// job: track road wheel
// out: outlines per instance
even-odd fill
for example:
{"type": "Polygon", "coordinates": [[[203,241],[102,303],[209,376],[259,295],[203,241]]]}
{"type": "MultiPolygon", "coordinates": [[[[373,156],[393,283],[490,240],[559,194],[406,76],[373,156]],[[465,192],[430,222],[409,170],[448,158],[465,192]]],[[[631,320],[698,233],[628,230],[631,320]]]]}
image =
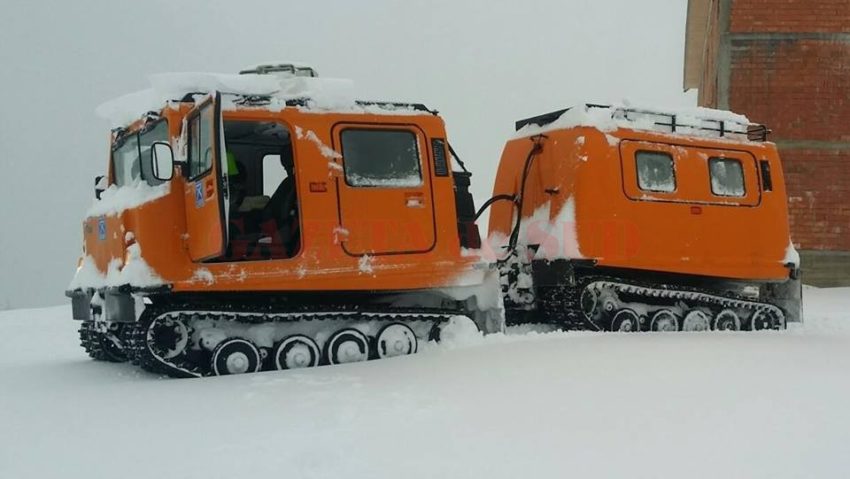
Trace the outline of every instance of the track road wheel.
{"type": "Polygon", "coordinates": [[[785,329],[786,325],[784,315],[780,312],[773,310],[763,309],[755,312],[751,320],[751,329],[755,331],[768,329],[777,330],[785,329]]]}
{"type": "Polygon", "coordinates": [[[722,311],[715,317],[714,322],[713,329],[720,331],[737,331],[741,329],[741,321],[739,316],[735,311],[728,309],[722,311]]]}
{"type": "Polygon", "coordinates": [[[369,340],[365,335],[356,329],[352,328],[347,328],[338,331],[332,335],[325,345],[325,358],[328,363],[333,365],[364,361],[369,360],[369,340]]]}
{"type": "Polygon", "coordinates": [[[651,323],[651,331],[668,332],[675,332],[679,330],[679,321],[676,315],[669,310],[660,310],[654,314],[651,323]]]}
{"type": "Polygon", "coordinates": [[[212,353],[211,363],[211,370],[214,375],[226,375],[258,372],[262,364],[262,360],[260,352],[254,344],[244,339],[238,338],[229,338],[218,345],[212,353]]]}
{"type": "Polygon", "coordinates": [[[633,311],[629,309],[622,309],[613,318],[611,330],[619,332],[635,332],[640,330],[640,320],[638,315],[633,311]]]}
{"type": "Polygon", "coordinates": [[[409,326],[399,323],[394,323],[384,326],[378,334],[376,342],[378,358],[385,358],[413,354],[417,352],[418,344],[415,334],[409,326]]]}
{"type": "Polygon", "coordinates": [[[286,338],[275,346],[272,356],[274,367],[279,370],[295,369],[318,366],[321,357],[320,350],[316,342],[309,337],[304,335],[293,335],[286,338]]]}
{"type": "Polygon", "coordinates": [[[689,332],[693,332],[706,331],[710,329],[711,319],[709,315],[700,310],[692,310],[685,315],[682,324],[682,331],[689,332]]]}

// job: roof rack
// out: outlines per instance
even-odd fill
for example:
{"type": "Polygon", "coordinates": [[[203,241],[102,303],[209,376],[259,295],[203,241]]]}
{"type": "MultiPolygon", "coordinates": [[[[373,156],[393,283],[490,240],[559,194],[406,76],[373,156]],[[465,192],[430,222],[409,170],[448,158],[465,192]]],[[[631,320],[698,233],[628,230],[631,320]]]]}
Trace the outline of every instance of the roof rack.
{"type": "MultiPolygon", "coordinates": [[[[725,137],[731,135],[741,135],[752,141],[767,141],[767,135],[772,132],[765,125],[744,123],[731,120],[722,120],[702,118],[698,118],[698,124],[688,123],[687,120],[680,122],[676,114],[640,109],[597,104],[585,104],[586,108],[608,109],[612,110],[612,118],[633,121],[651,119],[654,125],[670,128],[671,133],[679,132],[684,128],[692,131],[697,130],[717,133],[717,137],[725,137]]],[[[517,121],[515,127],[517,131],[528,125],[544,126],[555,121],[572,108],[563,109],[517,121]]]]}
{"type": "MultiPolygon", "coordinates": [[[[375,106],[389,110],[396,109],[405,109],[426,112],[436,116],[439,111],[430,109],[426,105],[419,103],[391,102],[387,101],[364,101],[356,100],[355,104],[362,107],[375,106]]],[[[237,98],[234,102],[237,104],[247,106],[259,106],[268,105],[271,101],[272,95],[257,95],[235,94],[237,98]]],[[[292,98],[286,100],[286,107],[308,107],[311,99],[312,98],[306,97],[300,98],[292,98]]]]}

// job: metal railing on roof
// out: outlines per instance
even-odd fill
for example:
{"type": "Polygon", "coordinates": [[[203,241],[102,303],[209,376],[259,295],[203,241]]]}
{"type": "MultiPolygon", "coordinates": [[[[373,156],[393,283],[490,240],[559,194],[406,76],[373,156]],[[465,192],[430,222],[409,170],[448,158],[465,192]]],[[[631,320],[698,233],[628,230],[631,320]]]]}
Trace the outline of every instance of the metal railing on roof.
{"type": "MultiPolygon", "coordinates": [[[[640,122],[650,120],[654,126],[659,126],[670,130],[660,130],[672,133],[691,133],[695,131],[713,132],[720,138],[736,136],[754,141],[766,141],[768,135],[771,131],[764,125],[730,120],[707,118],[691,115],[683,115],[643,109],[596,104],[586,104],[585,107],[589,109],[611,109],[611,119],[631,121],[639,128],[640,122]]],[[[517,131],[528,125],[544,126],[554,122],[572,108],[567,108],[517,121],[515,127],[517,131]]]]}

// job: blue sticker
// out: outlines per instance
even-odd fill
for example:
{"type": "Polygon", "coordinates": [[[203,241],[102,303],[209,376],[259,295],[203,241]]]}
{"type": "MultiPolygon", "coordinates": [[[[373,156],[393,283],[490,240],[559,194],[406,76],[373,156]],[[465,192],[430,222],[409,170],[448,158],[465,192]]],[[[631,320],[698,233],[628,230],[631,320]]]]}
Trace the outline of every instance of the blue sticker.
{"type": "Polygon", "coordinates": [[[107,229],[106,224],[106,217],[101,215],[98,219],[98,236],[99,240],[104,241],[106,238],[107,229]]]}
{"type": "Polygon", "coordinates": [[[204,197],[203,182],[195,182],[195,202],[196,208],[201,208],[204,204],[204,197]]]}

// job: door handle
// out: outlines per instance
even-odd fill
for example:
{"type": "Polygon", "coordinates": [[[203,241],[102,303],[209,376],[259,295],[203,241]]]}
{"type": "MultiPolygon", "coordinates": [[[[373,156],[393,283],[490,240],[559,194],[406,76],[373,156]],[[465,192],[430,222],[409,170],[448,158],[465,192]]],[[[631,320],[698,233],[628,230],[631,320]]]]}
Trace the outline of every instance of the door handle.
{"type": "Polygon", "coordinates": [[[424,201],[424,195],[421,193],[406,193],[405,196],[405,203],[408,208],[422,208],[425,206],[424,201]]]}

